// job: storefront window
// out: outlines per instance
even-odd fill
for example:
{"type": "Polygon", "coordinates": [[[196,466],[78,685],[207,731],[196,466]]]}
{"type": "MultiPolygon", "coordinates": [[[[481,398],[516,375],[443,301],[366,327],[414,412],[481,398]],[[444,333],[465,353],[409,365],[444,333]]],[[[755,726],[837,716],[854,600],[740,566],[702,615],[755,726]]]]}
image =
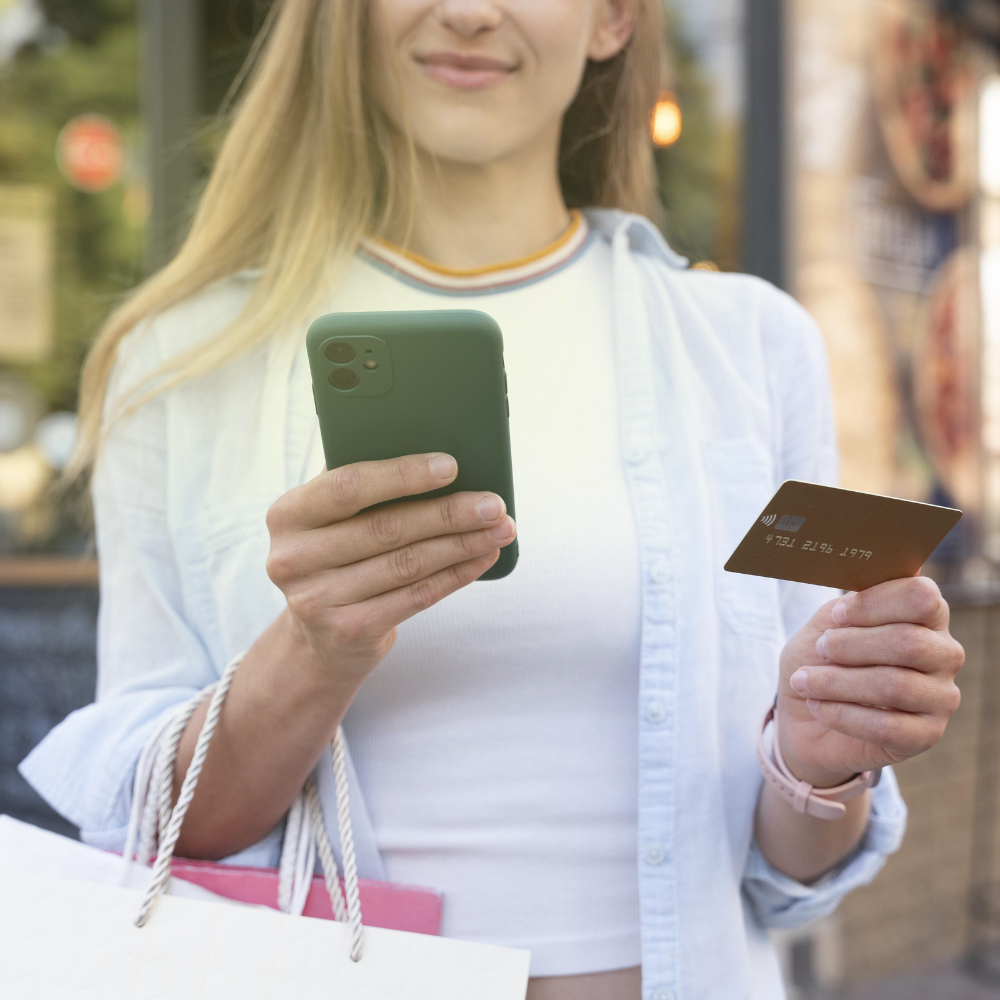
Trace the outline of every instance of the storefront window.
{"type": "Polygon", "coordinates": [[[740,270],[740,125],[743,108],[742,57],[743,0],[669,0],[667,7],[667,60],[664,96],[675,99],[681,115],[681,126],[675,141],[657,149],[657,162],[665,211],[665,232],[672,247],[703,267],[740,270]]]}
{"type": "Polygon", "coordinates": [[[72,447],[79,369],[89,341],[108,307],[142,275],[145,218],[148,212],[139,122],[136,12],[131,0],[79,0],[43,4],[19,0],[0,4],[0,554],[46,553],[78,557],[87,554],[90,534],[86,509],[77,493],[52,489],[72,447]]]}
{"type": "Polygon", "coordinates": [[[791,95],[793,185],[790,241],[791,289],[821,324],[830,354],[842,458],[842,482],[846,487],[962,507],[967,515],[937,555],[943,576],[952,581],[984,572],[980,557],[989,546],[987,510],[992,502],[984,491],[982,399],[984,380],[980,275],[987,231],[978,225],[981,197],[977,166],[978,113],[984,77],[992,56],[977,39],[960,7],[905,0],[845,0],[835,8],[821,0],[795,0],[790,6],[794,58],[791,95]]]}

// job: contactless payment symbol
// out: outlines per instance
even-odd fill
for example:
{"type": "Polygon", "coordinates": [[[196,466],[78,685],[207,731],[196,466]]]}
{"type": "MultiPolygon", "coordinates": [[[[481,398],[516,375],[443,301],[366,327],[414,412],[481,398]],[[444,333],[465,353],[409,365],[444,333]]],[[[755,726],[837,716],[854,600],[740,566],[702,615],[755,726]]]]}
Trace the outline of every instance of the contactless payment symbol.
{"type": "Polygon", "coordinates": [[[785,514],[778,518],[778,515],[773,513],[764,515],[760,519],[760,523],[768,527],[774,526],[777,520],[776,529],[791,532],[797,532],[805,522],[806,518],[785,514]]]}

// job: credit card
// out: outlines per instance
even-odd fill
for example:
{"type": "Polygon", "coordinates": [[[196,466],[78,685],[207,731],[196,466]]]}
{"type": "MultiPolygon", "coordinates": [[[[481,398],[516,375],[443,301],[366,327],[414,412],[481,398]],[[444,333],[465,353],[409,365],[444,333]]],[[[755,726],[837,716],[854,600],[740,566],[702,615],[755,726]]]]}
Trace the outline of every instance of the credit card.
{"type": "Polygon", "coordinates": [[[847,591],[859,591],[886,581],[915,575],[962,515],[960,510],[895,498],[791,480],[784,482],[724,565],[727,571],[837,588],[847,591]]]}

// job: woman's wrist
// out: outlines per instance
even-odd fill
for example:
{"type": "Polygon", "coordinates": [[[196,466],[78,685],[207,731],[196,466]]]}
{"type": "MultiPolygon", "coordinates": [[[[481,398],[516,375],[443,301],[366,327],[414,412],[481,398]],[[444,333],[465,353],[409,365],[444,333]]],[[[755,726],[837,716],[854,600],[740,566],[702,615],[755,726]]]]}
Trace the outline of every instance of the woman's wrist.
{"type": "MultiPolygon", "coordinates": [[[[833,770],[816,766],[803,759],[797,751],[795,741],[791,739],[787,728],[783,723],[783,713],[777,712],[773,739],[779,740],[782,756],[789,772],[798,780],[807,782],[817,789],[836,787],[850,780],[857,772],[844,769],[833,770]]],[[[782,702],[779,696],[778,703],[782,702]]]]}
{"type": "Polygon", "coordinates": [[[306,678],[311,678],[320,687],[343,688],[345,681],[349,685],[359,685],[377,665],[381,658],[368,649],[353,651],[331,649],[311,630],[292,614],[287,606],[275,620],[271,627],[275,632],[274,638],[282,647],[282,659],[285,664],[291,665],[306,678]]]}
{"type": "MultiPolygon", "coordinates": [[[[369,670],[334,669],[330,658],[304,638],[287,611],[279,615],[248,650],[235,677],[208,756],[197,794],[187,817],[178,850],[192,857],[217,858],[232,854],[259,840],[279,821],[335,733],[369,670]]],[[[204,716],[204,705],[194,716],[183,737],[175,770],[175,790],[186,772],[204,716]]]]}
{"type": "Polygon", "coordinates": [[[755,837],[764,856],[779,871],[805,884],[810,884],[838,865],[855,850],[867,827],[871,798],[868,788],[839,789],[856,775],[842,771],[835,772],[809,765],[799,757],[781,724],[781,712],[771,709],[762,721],[763,731],[758,740],[758,755],[764,777],[755,817],[755,837]],[[768,752],[764,735],[772,721],[772,741],[768,752]],[[836,789],[828,799],[822,794],[824,789],[836,789]],[[806,787],[796,787],[796,782],[806,782],[806,787]]]}
{"type": "Polygon", "coordinates": [[[813,883],[838,866],[856,850],[864,835],[870,812],[871,792],[846,802],[845,815],[833,822],[797,812],[766,782],[762,788],[756,811],[754,832],[757,844],[764,856],[777,870],[806,885],[813,883]]]}
{"type": "Polygon", "coordinates": [[[286,608],[257,640],[248,652],[241,669],[245,682],[253,689],[252,698],[269,717],[291,715],[302,721],[307,716],[315,715],[328,721],[329,734],[331,738],[344,713],[373,667],[367,663],[335,662],[334,656],[323,650],[310,640],[286,608]]]}
{"type": "Polygon", "coordinates": [[[786,767],[793,777],[800,781],[804,781],[818,789],[834,788],[851,780],[858,772],[838,771],[829,771],[825,769],[813,767],[800,759],[791,748],[786,746],[786,741],[781,741],[781,747],[786,767]]]}

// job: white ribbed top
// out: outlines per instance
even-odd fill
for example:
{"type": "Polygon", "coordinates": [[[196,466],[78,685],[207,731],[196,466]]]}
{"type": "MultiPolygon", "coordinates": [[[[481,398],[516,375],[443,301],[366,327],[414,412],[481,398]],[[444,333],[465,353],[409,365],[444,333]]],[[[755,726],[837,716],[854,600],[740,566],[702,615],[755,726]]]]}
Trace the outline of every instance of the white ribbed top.
{"type": "Polygon", "coordinates": [[[400,626],[396,647],[365,683],[344,724],[390,879],[444,890],[444,934],[532,949],[532,975],[570,975],[640,964],[637,870],[637,721],[640,608],[639,553],[620,455],[613,371],[610,250],[604,241],[579,239],[575,252],[553,269],[551,256],[542,254],[522,280],[491,293],[453,287],[431,288],[397,251],[389,269],[383,261],[361,258],[333,308],[421,309],[458,307],[480,309],[496,317],[504,336],[520,555],[515,572],[501,581],[476,583],[400,626]]]}

